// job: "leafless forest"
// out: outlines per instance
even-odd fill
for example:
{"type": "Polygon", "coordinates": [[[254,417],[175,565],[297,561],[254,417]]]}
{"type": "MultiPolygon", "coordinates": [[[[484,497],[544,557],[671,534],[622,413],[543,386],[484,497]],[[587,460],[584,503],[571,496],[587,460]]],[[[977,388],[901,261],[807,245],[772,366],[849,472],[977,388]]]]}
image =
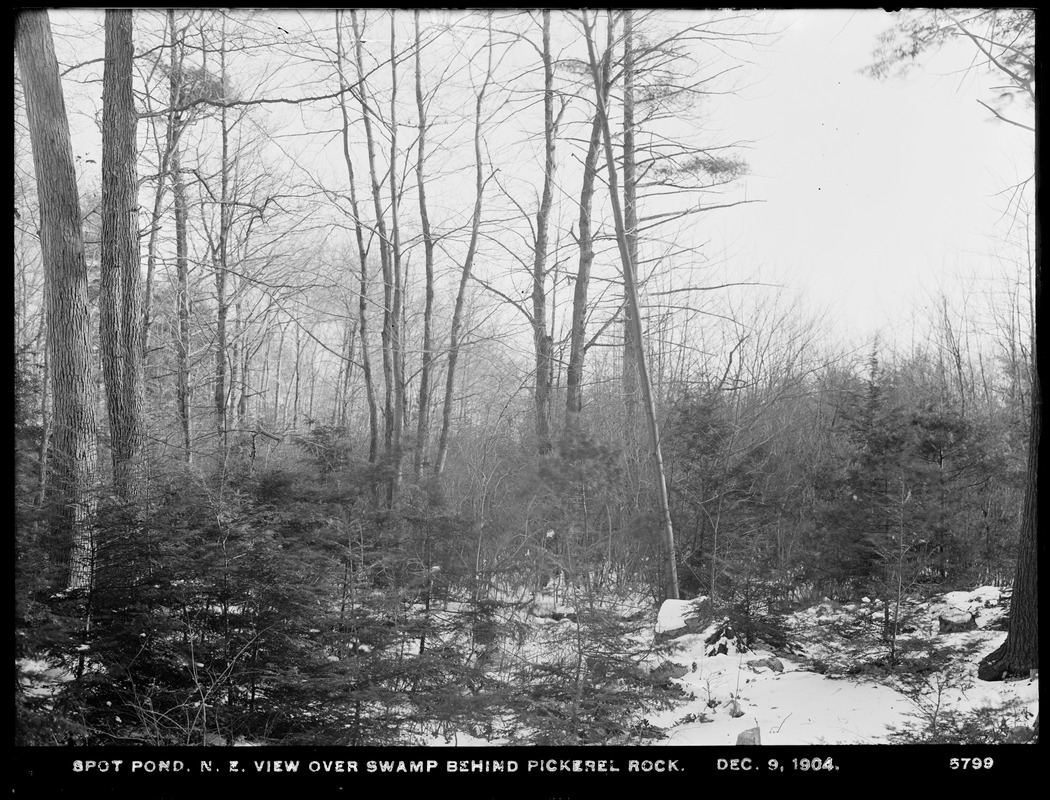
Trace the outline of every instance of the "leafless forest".
{"type": "MultiPolygon", "coordinates": [[[[1038,666],[1035,541],[1040,399],[1034,332],[1039,289],[1030,183],[1005,188],[1003,238],[1018,255],[987,291],[932,297],[908,334],[848,342],[784,287],[765,283],[731,251],[711,247],[710,222],[762,200],[745,192],[750,142],[711,125],[713,107],[749,80],[749,56],[778,35],[762,15],[727,11],[311,11],[27,11],[16,16],[14,286],[18,658],[46,660],[68,678],[47,696],[16,689],[16,741],[23,744],[402,744],[454,729],[531,744],[629,743],[645,739],[630,709],[674,701],[637,670],[649,647],[639,635],[663,599],[707,596],[748,634],[775,636],[778,615],[812,597],[883,599],[890,660],[900,598],[985,583],[1014,586],[1010,638],[983,666],[991,680],[1038,666]],[[530,621],[556,614],[572,623],[539,640],[530,621]]],[[[915,12],[871,55],[873,81],[947,42],[966,42],[998,88],[985,99],[989,124],[1027,126],[1033,101],[1034,11],[915,12]]]]}

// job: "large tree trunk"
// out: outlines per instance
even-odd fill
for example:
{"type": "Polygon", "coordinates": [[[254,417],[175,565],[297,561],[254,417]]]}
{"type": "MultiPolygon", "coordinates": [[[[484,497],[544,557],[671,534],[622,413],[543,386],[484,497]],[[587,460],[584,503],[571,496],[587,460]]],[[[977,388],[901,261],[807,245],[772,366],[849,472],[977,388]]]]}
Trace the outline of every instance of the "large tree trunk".
{"type": "Polygon", "coordinates": [[[137,118],[134,103],[132,72],[133,63],[132,14],[131,10],[109,10],[105,12],[106,52],[103,86],[102,206],[100,305],[100,337],[109,422],[114,489],[117,495],[126,500],[132,499],[141,459],[142,441],[140,402],[142,385],[140,335],[140,284],[137,174],[136,170],[137,118]]]}
{"type": "MultiPolygon", "coordinates": [[[[1041,432],[1041,393],[1036,332],[1039,328],[1039,322],[1033,317],[1031,369],[1030,437],[1025,491],[1007,638],[1001,647],[984,658],[979,665],[978,676],[984,680],[999,680],[1009,677],[1028,677],[1032,669],[1038,669],[1039,643],[1038,612],[1038,523],[1038,469],[1041,432]]],[[[1039,262],[1035,267],[1035,310],[1039,314],[1041,285],[1039,262]]],[[[1038,231],[1036,246],[1038,251],[1038,231]]]]}
{"type": "Polygon", "coordinates": [[[16,17],[16,48],[23,78],[39,200],[41,245],[45,275],[45,303],[48,322],[48,355],[52,381],[53,413],[52,458],[54,481],[53,499],[56,511],[51,523],[56,539],[55,561],[61,573],[60,580],[73,589],[90,587],[93,554],[90,518],[94,506],[93,493],[97,452],[95,411],[91,381],[87,275],[73,157],[63,94],[47,11],[23,11],[16,17]]]}

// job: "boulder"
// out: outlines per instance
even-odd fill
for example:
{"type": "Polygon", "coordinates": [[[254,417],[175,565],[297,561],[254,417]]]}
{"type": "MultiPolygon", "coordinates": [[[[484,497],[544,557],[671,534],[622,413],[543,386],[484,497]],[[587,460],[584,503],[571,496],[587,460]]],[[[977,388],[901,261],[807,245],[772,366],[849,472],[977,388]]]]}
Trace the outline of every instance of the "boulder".
{"type": "Polygon", "coordinates": [[[755,726],[740,733],[737,738],[736,745],[761,745],[760,728],[755,726]]]}
{"type": "Polygon", "coordinates": [[[663,684],[674,678],[681,678],[689,672],[689,668],[683,665],[675,664],[669,661],[665,661],[660,665],[650,671],[649,677],[654,683],[663,684]]]}
{"type": "Polygon", "coordinates": [[[710,604],[705,596],[688,601],[676,600],[667,600],[661,605],[657,620],[655,641],[658,643],[675,639],[684,635],[702,633],[711,620],[710,604]]]}
{"type": "Polygon", "coordinates": [[[977,629],[976,618],[977,614],[956,610],[951,610],[941,614],[938,619],[940,634],[963,632],[977,629]]]}
{"type": "Polygon", "coordinates": [[[769,669],[774,672],[779,673],[784,671],[784,666],[782,662],[773,655],[763,659],[752,659],[747,661],[747,664],[753,671],[758,672],[763,669],[769,669]]]}

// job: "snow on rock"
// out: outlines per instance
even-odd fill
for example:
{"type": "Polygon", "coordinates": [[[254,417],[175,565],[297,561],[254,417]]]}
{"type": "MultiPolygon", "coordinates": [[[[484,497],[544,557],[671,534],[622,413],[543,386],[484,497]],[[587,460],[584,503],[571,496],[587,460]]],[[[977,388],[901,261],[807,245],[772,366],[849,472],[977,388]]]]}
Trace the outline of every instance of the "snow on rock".
{"type": "Polygon", "coordinates": [[[939,630],[940,634],[963,632],[977,629],[976,612],[970,613],[964,611],[952,610],[940,614],[938,618],[939,630]]]}
{"type": "Polygon", "coordinates": [[[661,606],[658,615],[656,625],[656,633],[658,638],[674,638],[683,634],[700,632],[704,620],[703,608],[709,598],[701,596],[693,600],[665,600],[661,606]]]}

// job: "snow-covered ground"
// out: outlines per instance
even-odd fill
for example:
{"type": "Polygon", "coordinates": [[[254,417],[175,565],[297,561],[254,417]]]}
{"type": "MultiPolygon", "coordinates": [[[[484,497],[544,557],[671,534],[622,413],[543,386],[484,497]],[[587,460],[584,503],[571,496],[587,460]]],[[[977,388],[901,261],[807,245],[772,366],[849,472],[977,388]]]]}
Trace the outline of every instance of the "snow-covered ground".
{"type": "MultiPolygon", "coordinates": [[[[951,718],[985,710],[986,722],[1002,732],[1031,727],[1038,711],[1038,677],[991,683],[977,679],[977,662],[1001,644],[1006,635],[1002,622],[1009,605],[1000,589],[985,587],[971,591],[953,592],[922,602],[912,598],[899,609],[902,626],[897,642],[898,663],[887,667],[888,645],[880,639],[884,609],[869,600],[843,605],[827,599],[783,619],[778,649],[760,640],[748,650],[725,624],[725,618],[705,610],[704,601],[667,601],[661,607],[648,636],[665,642],[643,667],[654,670],[682,688],[682,701],[670,710],[640,711],[649,724],[665,732],[665,739],[646,738],[646,746],[701,745],[736,745],[742,733],[764,745],[800,745],[891,744],[919,740],[918,731],[949,730],[951,718]],[[940,632],[939,619],[943,616],[977,623],[971,631],[940,632]]],[[[552,600],[548,605],[538,601],[529,610],[530,642],[516,656],[544,660],[563,636],[573,610],[552,600]]],[[[48,696],[72,679],[71,673],[40,660],[21,662],[22,678],[30,695],[48,696]]],[[[426,746],[494,747],[508,742],[478,738],[463,730],[426,735],[421,729],[426,746]]],[[[644,616],[642,608],[631,607],[631,617],[644,616]]]]}
{"type": "MultiPolygon", "coordinates": [[[[893,743],[892,732],[931,726],[935,715],[943,719],[946,712],[964,713],[984,708],[996,709],[995,718],[1005,727],[1031,726],[1038,710],[1038,679],[989,683],[976,678],[977,661],[1003,643],[1005,631],[992,629],[1006,611],[998,589],[986,587],[969,592],[951,592],[931,602],[907,604],[907,633],[900,634],[898,645],[908,659],[929,657],[934,648],[941,658],[937,668],[923,674],[880,668],[878,658],[887,651],[876,635],[860,635],[866,626],[873,633],[881,623],[881,609],[869,602],[841,606],[828,600],[791,617],[791,637],[798,651],[790,654],[760,647],[742,653],[729,641],[726,654],[710,655],[714,645],[705,643],[718,625],[677,637],[671,661],[690,670],[677,680],[693,698],[676,709],[649,716],[651,723],[667,730],[667,738],[650,745],[734,745],[742,732],[758,727],[761,744],[773,745],[893,743]],[[976,614],[977,630],[953,633],[938,633],[939,615],[953,610],[976,614]],[[755,662],[775,656],[782,672],[755,662]]],[[[689,601],[667,601],[661,610],[656,630],[665,632],[683,628],[694,604],[689,601]]]]}

